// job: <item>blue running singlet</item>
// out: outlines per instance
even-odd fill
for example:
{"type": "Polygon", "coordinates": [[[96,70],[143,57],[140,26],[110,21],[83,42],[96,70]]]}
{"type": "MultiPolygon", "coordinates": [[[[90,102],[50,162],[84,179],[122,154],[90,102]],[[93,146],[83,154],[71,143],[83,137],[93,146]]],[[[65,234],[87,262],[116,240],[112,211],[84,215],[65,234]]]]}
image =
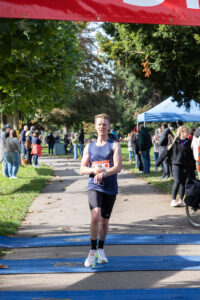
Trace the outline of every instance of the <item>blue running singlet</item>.
{"type": "MultiPolygon", "coordinates": [[[[105,170],[110,168],[114,166],[113,159],[113,145],[114,141],[112,139],[108,139],[108,140],[104,146],[98,146],[96,145],[96,141],[90,142],[88,150],[90,159],[89,166],[90,168],[95,167],[95,165],[99,166],[101,169],[105,170]]],[[[94,181],[94,175],[90,175],[89,181],[88,184],[88,190],[94,190],[107,194],[114,195],[118,194],[117,174],[113,174],[115,175],[108,176],[104,178],[103,179],[101,184],[95,184],[94,181]]]]}

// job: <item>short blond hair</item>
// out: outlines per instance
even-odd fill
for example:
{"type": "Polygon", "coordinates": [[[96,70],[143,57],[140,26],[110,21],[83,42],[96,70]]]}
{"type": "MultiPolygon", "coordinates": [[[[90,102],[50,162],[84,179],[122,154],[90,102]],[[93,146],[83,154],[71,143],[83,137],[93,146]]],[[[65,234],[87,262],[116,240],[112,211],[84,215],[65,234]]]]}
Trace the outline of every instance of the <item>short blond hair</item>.
{"type": "Polygon", "coordinates": [[[189,131],[187,127],[183,126],[181,126],[179,130],[179,134],[181,134],[182,131],[187,131],[189,134],[189,131]]]}
{"type": "Polygon", "coordinates": [[[95,116],[95,125],[98,118],[101,118],[107,120],[108,120],[109,124],[111,123],[110,116],[106,114],[102,114],[104,113],[100,114],[99,114],[95,116]]]}

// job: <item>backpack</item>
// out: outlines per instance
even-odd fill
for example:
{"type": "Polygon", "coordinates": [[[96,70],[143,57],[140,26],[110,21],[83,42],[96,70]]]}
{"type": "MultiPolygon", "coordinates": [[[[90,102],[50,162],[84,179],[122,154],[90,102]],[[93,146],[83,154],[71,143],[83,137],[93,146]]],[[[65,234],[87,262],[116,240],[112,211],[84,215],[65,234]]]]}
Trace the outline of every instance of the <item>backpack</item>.
{"type": "Polygon", "coordinates": [[[184,200],[186,204],[186,205],[190,206],[195,209],[200,208],[200,180],[196,180],[190,179],[186,185],[186,187],[185,192],[186,196],[184,200]]]}

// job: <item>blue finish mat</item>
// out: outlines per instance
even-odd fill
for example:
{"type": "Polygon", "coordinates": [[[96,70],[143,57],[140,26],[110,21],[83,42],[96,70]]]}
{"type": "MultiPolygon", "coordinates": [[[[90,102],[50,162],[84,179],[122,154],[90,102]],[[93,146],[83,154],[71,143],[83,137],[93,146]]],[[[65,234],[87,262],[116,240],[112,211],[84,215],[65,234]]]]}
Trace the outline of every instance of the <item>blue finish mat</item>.
{"type": "MultiPolygon", "coordinates": [[[[200,234],[109,234],[106,239],[106,245],[145,245],[149,244],[154,245],[167,245],[190,244],[200,244],[200,234]]],[[[18,248],[41,247],[48,247],[71,246],[86,246],[90,245],[90,235],[79,235],[77,236],[62,236],[44,237],[22,238],[10,237],[0,236],[0,247],[11,248],[18,248]]]]}
{"type": "Polygon", "coordinates": [[[83,265],[85,258],[74,258],[66,259],[68,258],[56,259],[46,259],[12,260],[0,260],[0,264],[6,265],[8,267],[4,269],[0,269],[0,274],[31,274],[54,273],[82,273],[105,272],[134,271],[165,271],[172,270],[170,271],[191,270],[200,270],[200,256],[123,256],[118,256],[114,257],[108,257],[110,263],[102,264],[96,264],[95,268],[87,268],[83,265]]]}
{"type": "Polygon", "coordinates": [[[79,291],[30,291],[24,292],[18,291],[0,292],[0,299],[7,300],[31,300],[35,299],[40,300],[55,300],[59,299],[68,300],[103,300],[139,300],[170,300],[195,300],[200,299],[200,288],[190,288],[188,289],[149,289],[141,290],[143,289],[131,290],[99,290],[85,291],[87,290],[79,291]]]}

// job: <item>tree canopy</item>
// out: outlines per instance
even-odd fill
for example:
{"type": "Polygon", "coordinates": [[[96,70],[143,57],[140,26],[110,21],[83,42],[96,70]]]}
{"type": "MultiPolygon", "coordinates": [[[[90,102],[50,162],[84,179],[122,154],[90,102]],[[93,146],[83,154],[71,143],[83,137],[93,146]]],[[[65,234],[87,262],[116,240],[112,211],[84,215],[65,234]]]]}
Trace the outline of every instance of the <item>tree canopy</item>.
{"type": "Polygon", "coordinates": [[[77,35],[79,31],[79,25],[71,22],[58,21],[1,19],[0,22],[0,106],[4,113],[19,111],[27,115],[33,116],[37,109],[42,109],[43,112],[47,112],[56,107],[62,107],[66,105],[66,101],[71,97],[75,82],[75,76],[79,69],[82,55],[78,45],[77,35]]]}
{"type": "Polygon", "coordinates": [[[173,96],[181,105],[183,101],[187,106],[190,99],[194,99],[200,103],[200,62],[199,58],[200,50],[199,46],[200,40],[200,28],[191,26],[152,25],[130,24],[104,23],[102,26],[106,34],[98,33],[98,39],[102,50],[107,56],[107,60],[114,61],[115,66],[120,65],[125,71],[128,69],[139,79],[151,83],[153,89],[160,94],[162,98],[169,96],[173,96]]]}

